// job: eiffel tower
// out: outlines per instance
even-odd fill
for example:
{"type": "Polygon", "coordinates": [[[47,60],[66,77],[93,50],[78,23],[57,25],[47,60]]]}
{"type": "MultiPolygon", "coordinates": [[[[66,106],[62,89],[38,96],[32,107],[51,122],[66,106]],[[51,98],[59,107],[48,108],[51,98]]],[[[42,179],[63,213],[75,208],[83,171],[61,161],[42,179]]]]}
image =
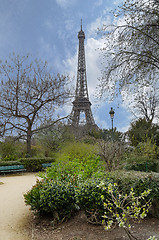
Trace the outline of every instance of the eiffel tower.
{"type": "Polygon", "coordinates": [[[84,112],[85,122],[84,124],[90,126],[88,127],[95,126],[96,126],[94,120],[91,109],[91,103],[89,100],[87,85],[86,71],[85,54],[84,44],[85,34],[83,30],[82,29],[82,19],[81,22],[81,29],[78,34],[79,43],[78,58],[77,78],[76,86],[75,99],[72,103],[73,103],[73,106],[71,114],[71,125],[75,127],[77,127],[81,124],[80,121],[80,114],[84,112]]]}

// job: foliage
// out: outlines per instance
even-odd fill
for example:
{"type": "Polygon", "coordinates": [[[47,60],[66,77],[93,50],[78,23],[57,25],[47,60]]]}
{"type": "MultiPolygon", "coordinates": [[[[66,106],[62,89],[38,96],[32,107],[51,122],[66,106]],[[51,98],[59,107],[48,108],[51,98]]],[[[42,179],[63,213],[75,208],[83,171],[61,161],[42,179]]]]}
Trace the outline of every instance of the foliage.
{"type": "MultiPolygon", "coordinates": [[[[111,198],[111,194],[105,189],[110,189],[110,186],[112,186],[120,192],[123,197],[130,195],[130,192],[133,192],[132,197],[139,198],[144,193],[151,189],[150,194],[146,197],[146,201],[152,201],[152,207],[150,210],[150,215],[154,217],[159,217],[159,174],[155,174],[153,173],[149,174],[137,172],[114,171],[105,173],[105,176],[95,178],[85,179],[70,178],[70,181],[61,179],[50,179],[46,177],[41,181],[36,184],[25,196],[26,204],[30,205],[32,210],[40,214],[52,214],[55,221],[61,221],[65,217],[69,217],[78,209],[83,210],[89,222],[94,223],[102,223],[103,217],[105,210],[101,196],[104,196],[104,200],[108,199],[108,202],[111,198]],[[118,187],[115,186],[114,183],[117,183],[118,187]],[[135,189],[132,191],[131,189],[135,189]]],[[[123,198],[118,198],[119,201],[123,198]]]]}
{"type": "Polygon", "coordinates": [[[8,155],[2,159],[4,160],[2,161],[12,161],[17,160],[17,156],[13,155],[8,155]]]}
{"type": "Polygon", "coordinates": [[[112,140],[118,142],[124,142],[124,134],[121,132],[117,131],[117,130],[115,127],[112,132],[112,129],[93,129],[88,132],[88,136],[92,137],[95,141],[95,138],[97,142],[100,139],[104,139],[102,140],[108,141],[112,140]]]}
{"type": "MultiPolygon", "coordinates": [[[[104,195],[107,199],[109,194],[104,190],[106,189],[101,188],[100,185],[101,180],[99,179],[90,179],[80,184],[76,190],[76,193],[77,203],[82,210],[83,210],[87,218],[88,222],[95,224],[101,224],[102,221],[102,217],[104,213],[104,208],[103,203],[101,197],[101,195],[104,195]]],[[[109,185],[110,180],[106,180],[108,181],[104,181],[104,186],[107,187],[108,183],[109,185]]]]}
{"type": "Polygon", "coordinates": [[[0,151],[2,159],[4,159],[6,156],[11,155],[15,155],[16,151],[15,146],[13,141],[9,141],[5,142],[1,142],[0,147],[0,151]]]}
{"type": "Polygon", "coordinates": [[[56,157],[57,160],[75,160],[73,159],[78,158],[80,160],[88,159],[86,158],[89,157],[93,156],[97,153],[97,149],[96,145],[83,143],[84,142],[78,142],[72,141],[74,142],[64,143],[61,147],[61,148],[57,154],[56,157]]]}
{"type": "Polygon", "coordinates": [[[110,180],[116,183],[117,183],[119,190],[123,192],[124,194],[128,194],[133,187],[135,194],[139,195],[144,191],[150,189],[151,189],[151,193],[149,195],[149,199],[151,199],[152,203],[152,207],[150,210],[150,214],[154,217],[159,217],[159,206],[158,208],[159,196],[158,194],[159,190],[159,174],[157,173],[146,173],[131,171],[113,171],[115,172],[107,173],[106,175],[110,180]]]}
{"type": "Polygon", "coordinates": [[[105,189],[108,189],[108,185],[111,184],[117,183],[119,192],[124,195],[129,194],[132,188],[134,189],[133,191],[136,197],[139,197],[144,191],[148,191],[148,189],[151,189],[150,195],[145,199],[152,202],[152,206],[149,214],[154,217],[159,217],[159,206],[158,208],[159,198],[158,194],[159,188],[159,174],[145,174],[137,172],[130,172],[118,171],[116,172],[106,173],[104,179],[89,179],[82,183],[78,185],[76,189],[77,203],[80,207],[85,213],[89,222],[96,223],[100,223],[104,214],[104,210],[103,205],[101,201],[101,195],[104,195],[105,199],[110,199],[110,195],[108,193],[105,189]]]}
{"type": "Polygon", "coordinates": [[[52,158],[23,158],[19,159],[19,162],[24,165],[24,166],[27,170],[28,171],[36,171],[34,172],[42,170],[42,163],[49,163],[54,162],[54,159],[52,158]]]}
{"type": "Polygon", "coordinates": [[[112,140],[116,142],[122,142],[120,143],[124,142],[124,136],[122,132],[117,131],[116,127],[115,129],[114,127],[112,132],[112,129],[102,129],[100,133],[101,138],[106,141],[108,141],[112,140]]]}
{"type": "Polygon", "coordinates": [[[55,225],[56,224],[70,218],[77,209],[74,188],[69,184],[64,183],[59,181],[47,180],[43,180],[42,182],[38,181],[36,185],[27,193],[24,195],[26,204],[31,206],[31,209],[41,215],[49,214],[53,217],[53,221],[55,225]]]}
{"type": "Polygon", "coordinates": [[[143,155],[149,159],[149,161],[152,161],[157,159],[159,155],[159,147],[156,147],[158,146],[154,143],[153,142],[152,140],[147,138],[145,141],[146,142],[143,142],[139,143],[135,149],[135,152],[139,155],[143,155]]]}
{"type": "Polygon", "coordinates": [[[24,144],[18,141],[14,141],[16,140],[13,138],[7,137],[4,141],[0,143],[0,154],[2,159],[4,160],[4,159],[9,161],[10,160],[16,160],[18,158],[23,156],[24,150],[25,149],[24,144]]]}
{"type": "Polygon", "coordinates": [[[132,145],[132,146],[136,146],[141,142],[146,142],[148,138],[149,139],[153,139],[153,143],[155,143],[158,147],[159,143],[159,129],[158,125],[152,124],[152,122],[151,121],[147,121],[145,118],[141,118],[136,121],[131,123],[131,126],[128,132],[128,136],[130,141],[132,145]]]}
{"type": "Polygon", "coordinates": [[[140,163],[132,164],[127,164],[125,167],[126,170],[131,170],[145,172],[158,172],[159,174],[159,163],[157,162],[146,162],[148,161],[140,163]]]}
{"type": "Polygon", "coordinates": [[[130,152],[125,154],[125,162],[124,168],[128,169],[129,170],[148,171],[152,171],[157,172],[159,169],[158,159],[159,157],[159,147],[154,143],[153,143],[151,139],[146,139],[145,142],[141,142],[130,152]]]}
{"type": "Polygon", "coordinates": [[[0,161],[0,166],[10,166],[17,165],[21,165],[21,162],[19,161],[0,161]]]}
{"type": "Polygon", "coordinates": [[[150,236],[147,240],[156,240],[158,239],[154,236],[150,236]]]}
{"type": "Polygon", "coordinates": [[[69,160],[61,161],[55,161],[50,168],[47,169],[45,174],[40,174],[41,177],[45,177],[52,179],[57,179],[61,181],[68,182],[70,182],[75,185],[77,184],[79,180],[85,180],[92,177],[92,176],[96,177],[100,177],[104,175],[104,167],[102,162],[100,158],[95,156],[88,156],[83,159],[78,159],[74,158],[69,160]]]}
{"type": "Polygon", "coordinates": [[[107,192],[109,197],[104,198],[106,197],[103,195],[101,196],[105,210],[103,217],[104,219],[102,222],[106,230],[107,230],[111,229],[114,225],[118,225],[118,226],[123,228],[130,239],[138,239],[132,235],[131,230],[130,231],[131,227],[129,220],[132,219],[142,219],[146,217],[151,205],[150,201],[146,201],[147,196],[149,195],[151,190],[150,189],[143,191],[140,195],[136,196],[134,191],[132,187],[130,191],[128,194],[123,194],[121,191],[120,192],[116,183],[112,184],[113,183],[109,183],[108,187],[106,188],[101,181],[101,186],[103,186],[103,189],[107,192]]]}
{"type": "Polygon", "coordinates": [[[73,142],[71,143],[65,144],[62,146],[60,151],[56,154],[55,155],[55,162],[53,163],[51,168],[47,169],[47,170],[46,174],[42,174],[39,176],[45,177],[45,175],[50,178],[53,179],[59,179],[63,181],[74,181],[80,178],[84,179],[89,178],[94,175],[95,177],[100,176],[104,173],[104,169],[103,164],[100,158],[95,154],[97,151],[97,147],[91,144],[88,144],[80,142],[73,142]]]}

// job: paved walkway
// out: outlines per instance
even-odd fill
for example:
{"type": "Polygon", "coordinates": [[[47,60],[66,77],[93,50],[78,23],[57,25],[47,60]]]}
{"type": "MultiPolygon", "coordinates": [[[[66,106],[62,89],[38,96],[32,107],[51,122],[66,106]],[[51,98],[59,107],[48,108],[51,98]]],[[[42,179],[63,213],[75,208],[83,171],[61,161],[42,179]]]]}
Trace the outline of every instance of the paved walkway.
{"type": "Polygon", "coordinates": [[[35,174],[26,173],[22,175],[20,175],[0,176],[0,182],[2,182],[5,184],[0,185],[0,240],[31,240],[32,238],[31,223],[33,216],[33,215],[29,209],[29,207],[25,205],[24,200],[23,194],[27,192],[36,182],[36,179],[35,174]]]}

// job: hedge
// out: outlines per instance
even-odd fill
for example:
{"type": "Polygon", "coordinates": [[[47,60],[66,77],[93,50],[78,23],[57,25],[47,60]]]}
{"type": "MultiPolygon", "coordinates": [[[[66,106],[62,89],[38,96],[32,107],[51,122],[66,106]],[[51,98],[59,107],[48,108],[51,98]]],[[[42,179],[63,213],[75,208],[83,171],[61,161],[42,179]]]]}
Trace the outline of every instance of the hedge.
{"type": "Polygon", "coordinates": [[[125,169],[128,170],[140,171],[145,172],[159,172],[159,163],[157,162],[145,162],[141,163],[131,164],[125,166],[125,169]]]}
{"type": "Polygon", "coordinates": [[[20,163],[28,170],[26,171],[34,171],[32,172],[41,171],[42,169],[42,164],[45,163],[51,163],[55,161],[54,158],[23,158],[19,159],[20,163]]]}
{"type": "Polygon", "coordinates": [[[25,169],[27,169],[27,171],[34,171],[32,172],[41,171],[42,169],[42,164],[45,163],[50,163],[54,162],[54,159],[52,158],[22,158],[16,161],[0,161],[0,166],[7,166],[20,165],[24,165],[25,169]]]}
{"type": "Polygon", "coordinates": [[[21,162],[19,161],[0,161],[0,166],[10,166],[17,165],[21,165],[21,162]]]}

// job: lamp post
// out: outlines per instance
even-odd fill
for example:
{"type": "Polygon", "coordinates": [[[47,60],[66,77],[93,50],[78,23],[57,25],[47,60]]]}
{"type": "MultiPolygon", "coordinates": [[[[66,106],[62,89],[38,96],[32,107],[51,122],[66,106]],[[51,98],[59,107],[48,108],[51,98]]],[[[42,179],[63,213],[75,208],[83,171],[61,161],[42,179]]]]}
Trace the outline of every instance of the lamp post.
{"type": "Polygon", "coordinates": [[[111,118],[112,124],[112,132],[113,130],[113,121],[115,112],[114,111],[112,107],[111,108],[111,109],[109,113],[111,118]]]}

